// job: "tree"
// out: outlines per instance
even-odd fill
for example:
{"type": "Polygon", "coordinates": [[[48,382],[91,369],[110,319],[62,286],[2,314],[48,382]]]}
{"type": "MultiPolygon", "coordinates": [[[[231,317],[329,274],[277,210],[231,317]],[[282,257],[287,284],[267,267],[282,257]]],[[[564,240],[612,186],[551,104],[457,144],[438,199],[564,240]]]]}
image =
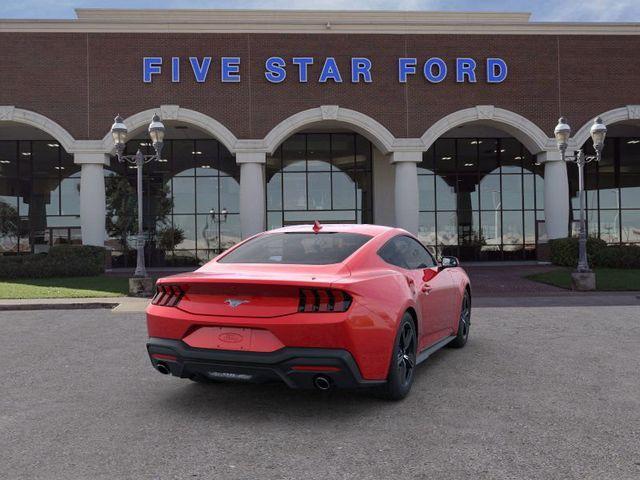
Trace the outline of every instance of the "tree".
{"type": "Polygon", "coordinates": [[[16,245],[19,239],[21,231],[20,226],[20,219],[18,211],[15,207],[3,201],[0,201],[0,237],[15,238],[16,245]]]}
{"type": "MultiPolygon", "coordinates": [[[[106,179],[106,190],[107,210],[106,227],[110,235],[118,239],[124,252],[129,250],[128,237],[137,234],[137,192],[125,176],[111,176],[106,179]]],[[[156,224],[165,223],[173,207],[173,200],[166,185],[159,187],[146,194],[152,196],[149,200],[151,207],[151,218],[145,219],[151,223],[149,229],[150,238],[154,237],[156,224]]]]}

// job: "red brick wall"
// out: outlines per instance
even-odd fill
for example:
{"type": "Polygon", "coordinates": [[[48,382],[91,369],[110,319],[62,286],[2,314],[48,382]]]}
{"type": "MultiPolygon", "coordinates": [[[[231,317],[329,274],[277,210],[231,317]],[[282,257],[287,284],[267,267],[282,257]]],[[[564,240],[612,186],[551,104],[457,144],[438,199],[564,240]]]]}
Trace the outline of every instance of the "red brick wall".
{"type": "Polygon", "coordinates": [[[576,129],[598,113],[629,104],[640,104],[640,63],[634,59],[640,48],[640,36],[411,35],[275,34],[92,34],[0,33],[0,105],[13,105],[40,113],[58,122],[77,139],[103,138],[117,112],[125,116],[164,104],[175,104],[205,113],[223,123],[239,138],[261,138],[281,120],[299,111],[325,104],[335,104],[362,112],[376,119],[398,137],[418,137],[435,121],[454,111],[480,104],[490,104],[516,112],[534,122],[551,135],[558,116],[564,113],[576,129]],[[297,83],[297,70],[289,66],[287,81],[273,85],[264,79],[264,60],[273,54],[289,59],[293,56],[313,56],[317,62],[310,68],[309,84],[297,83]],[[428,84],[421,75],[420,61],[433,56],[443,57],[449,65],[449,77],[438,85],[428,84]],[[452,63],[456,56],[471,56],[479,62],[479,75],[477,84],[456,84],[452,63]],[[373,61],[373,83],[350,84],[348,64],[351,56],[366,56],[373,61]],[[491,85],[484,81],[484,59],[490,56],[503,57],[509,65],[509,77],[504,83],[491,85]],[[320,64],[326,56],[336,56],[345,81],[341,84],[317,84],[320,64]],[[220,56],[240,56],[242,83],[220,83],[220,56]],[[212,66],[206,84],[196,84],[188,64],[188,56],[213,56],[212,66]],[[142,60],[144,56],[165,56],[164,73],[150,84],[142,83],[142,60]],[[397,58],[403,56],[418,57],[418,72],[406,85],[397,81],[397,58]],[[181,83],[170,83],[170,62],[172,55],[183,58],[181,83]]]}

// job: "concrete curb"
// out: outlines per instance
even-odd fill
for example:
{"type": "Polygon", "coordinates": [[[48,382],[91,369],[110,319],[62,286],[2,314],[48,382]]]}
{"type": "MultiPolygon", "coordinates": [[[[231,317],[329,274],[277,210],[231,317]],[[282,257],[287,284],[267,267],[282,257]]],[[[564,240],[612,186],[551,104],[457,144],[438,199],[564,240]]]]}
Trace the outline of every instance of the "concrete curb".
{"type": "Polygon", "coordinates": [[[112,309],[118,306],[119,302],[86,302],[82,303],[52,303],[48,304],[44,303],[26,304],[0,304],[0,311],[15,311],[50,310],[68,310],[91,309],[112,309]]]}

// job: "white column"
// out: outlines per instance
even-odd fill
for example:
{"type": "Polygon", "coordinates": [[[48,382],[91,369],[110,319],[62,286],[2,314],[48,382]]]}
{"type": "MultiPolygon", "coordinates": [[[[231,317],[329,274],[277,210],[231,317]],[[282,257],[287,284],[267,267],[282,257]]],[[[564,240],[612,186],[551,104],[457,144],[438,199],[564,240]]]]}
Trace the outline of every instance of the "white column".
{"type": "Polygon", "coordinates": [[[422,152],[418,151],[411,151],[407,152],[393,152],[391,155],[391,162],[395,167],[395,188],[394,192],[395,206],[395,222],[396,226],[404,229],[414,234],[418,234],[419,216],[419,208],[418,187],[417,164],[422,161],[422,152]]]}
{"type": "Polygon", "coordinates": [[[241,235],[243,239],[247,238],[265,230],[265,218],[266,214],[265,201],[265,188],[264,167],[266,160],[266,154],[263,152],[238,152],[236,155],[236,161],[240,166],[240,213],[241,235]]]}
{"type": "Polygon", "coordinates": [[[88,245],[104,246],[105,238],[105,225],[106,209],[105,186],[103,166],[109,164],[109,156],[102,153],[75,153],[74,162],[81,165],[80,200],[80,208],[82,243],[88,245]]]}
{"type": "Polygon", "coordinates": [[[551,151],[549,152],[542,152],[537,155],[538,162],[544,164],[544,193],[545,215],[545,222],[548,239],[563,238],[568,237],[569,208],[569,189],[566,162],[562,161],[560,152],[551,151]]]}

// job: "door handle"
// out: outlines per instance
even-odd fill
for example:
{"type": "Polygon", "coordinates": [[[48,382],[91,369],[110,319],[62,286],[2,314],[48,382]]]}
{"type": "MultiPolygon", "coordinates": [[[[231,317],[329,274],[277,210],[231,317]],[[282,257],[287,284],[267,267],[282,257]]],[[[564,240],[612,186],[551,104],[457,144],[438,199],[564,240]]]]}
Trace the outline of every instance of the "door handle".
{"type": "Polygon", "coordinates": [[[426,294],[430,294],[433,288],[433,287],[427,283],[424,283],[422,287],[422,292],[426,294]]]}

